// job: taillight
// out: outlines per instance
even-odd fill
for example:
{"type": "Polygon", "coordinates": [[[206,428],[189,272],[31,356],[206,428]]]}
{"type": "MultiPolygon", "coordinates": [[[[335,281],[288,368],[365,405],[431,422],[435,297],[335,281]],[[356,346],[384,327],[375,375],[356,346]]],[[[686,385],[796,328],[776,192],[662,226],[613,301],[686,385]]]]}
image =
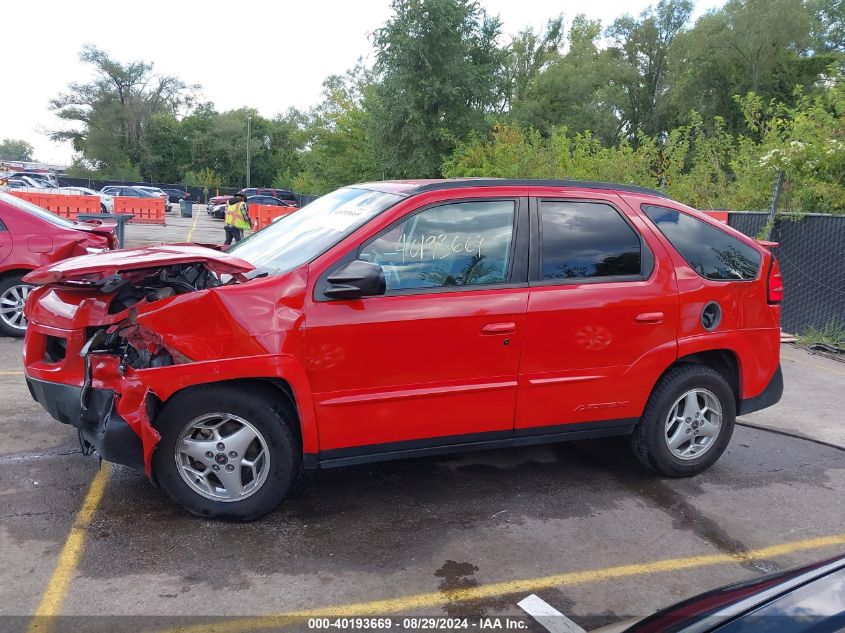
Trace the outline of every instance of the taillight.
{"type": "Polygon", "coordinates": [[[776,259],[773,254],[767,282],[768,292],[768,302],[771,304],[778,304],[782,302],[784,293],[783,280],[777,259],[776,259]]]}

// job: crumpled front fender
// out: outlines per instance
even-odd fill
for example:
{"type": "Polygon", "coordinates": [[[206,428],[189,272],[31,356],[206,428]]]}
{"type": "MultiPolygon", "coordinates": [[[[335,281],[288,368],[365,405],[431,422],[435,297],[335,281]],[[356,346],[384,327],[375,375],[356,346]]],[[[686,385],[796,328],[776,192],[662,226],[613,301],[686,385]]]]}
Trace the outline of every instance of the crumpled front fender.
{"type": "Polygon", "coordinates": [[[152,454],[160,439],[151,410],[151,402],[162,401],[165,407],[169,399],[184,389],[232,380],[277,379],[290,385],[300,422],[304,452],[317,452],[319,447],[314,406],[305,370],[298,358],[288,355],[264,355],[200,362],[137,370],[125,367],[125,374],[120,375],[119,358],[112,356],[96,356],[91,362],[91,385],[96,388],[113,390],[117,398],[115,410],[132,428],[142,440],[144,457],[145,471],[150,477],[152,454]]]}
{"type": "Polygon", "coordinates": [[[91,355],[91,378],[93,386],[113,390],[117,395],[116,410],[142,439],[146,471],[149,476],[152,453],[161,437],[155,428],[150,403],[161,402],[165,405],[172,396],[185,389],[231,380],[270,379],[282,381],[290,386],[299,416],[304,447],[307,452],[316,452],[318,445],[315,414],[305,370],[301,358],[304,316],[301,310],[305,291],[306,271],[302,269],[280,278],[271,278],[180,295],[159,304],[152,303],[139,306],[126,321],[133,338],[128,340],[133,345],[144,345],[150,353],[159,345],[172,354],[176,362],[170,365],[142,368],[127,367],[116,355],[91,355]]]}

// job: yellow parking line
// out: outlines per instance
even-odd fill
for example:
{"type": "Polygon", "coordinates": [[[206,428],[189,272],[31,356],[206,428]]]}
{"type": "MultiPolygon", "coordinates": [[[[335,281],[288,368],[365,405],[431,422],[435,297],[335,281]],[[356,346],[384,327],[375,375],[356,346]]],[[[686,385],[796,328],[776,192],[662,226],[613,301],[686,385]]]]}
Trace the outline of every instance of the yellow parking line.
{"type": "Polygon", "coordinates": [[[14,371],[8,370],[10,371],[0,371],[0,376],[15,376],[24,375],[24,371],[14,371]]]}
{"type": "Polygon", "coordinates": [[[81,508],[78,512],[71,530],[59,556],[58,561],[28,628],[28,633],[46,633],[52,629],[53,618],[58,614],[68,593],[73,576],[84,549],[88,527],[101,501],[107,480],[111,471],[109,464],[104,462],[92,481],[81,508]]]}
{"type": "Polygon", "coordinates": [[[766,559],[800,551],[819,549],[845,545],[845,534],[835,535],[780,544],[752,550],[740,555],[718,554],[664,560],[565,573],[537,578],[507,581],[440,592],[431,592],[366,602],[316,608],[282,614],[239,618],[217,623],[209,623],[168,629],[167,633],[234,633],[279,627],[290,624],[295,620],[317,617],[360,617],[413,612],[457,601],[468,601],[514,594],[523,595],[541,590],[599,582],[664,572],[669,572],[735,562],[766,559]]]}
{"type": "Polygon", "coordinates": [[[195,214],[193,222],[191,227],[186,237],[186,242],[190,242],[192,238],[192,235],[197,225],[198,220],[200,216],[201,210],[195,214]]]}

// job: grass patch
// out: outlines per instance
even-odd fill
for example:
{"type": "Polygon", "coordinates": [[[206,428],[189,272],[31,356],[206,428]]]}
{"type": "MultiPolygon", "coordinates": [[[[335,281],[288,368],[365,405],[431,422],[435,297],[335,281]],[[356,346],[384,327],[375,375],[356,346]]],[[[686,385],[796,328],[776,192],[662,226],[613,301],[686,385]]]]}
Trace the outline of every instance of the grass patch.
{"type": "Polygon", "coordinates": [[[813,326],[806,327],[797,337],[799,344],[806,346],[822,343],[843,349],[845,349],[845,322],[841,322],[835,320],[828,323],[820,329],[813,326]]]}

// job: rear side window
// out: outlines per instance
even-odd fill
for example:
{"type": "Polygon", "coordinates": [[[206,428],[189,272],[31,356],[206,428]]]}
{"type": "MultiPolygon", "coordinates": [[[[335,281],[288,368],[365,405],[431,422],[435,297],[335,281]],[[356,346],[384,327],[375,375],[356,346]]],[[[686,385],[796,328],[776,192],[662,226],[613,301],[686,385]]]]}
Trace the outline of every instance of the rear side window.
{"type": "Polygon", "coordinates": [[[642,209],[651,220],[687,262],[699,275],[712,280],[750,280],[756,278],[762,259],[761,255],[756,249],[719,229],[691,216],[669,208],[647,205],[642,209]]]}
{"type": "Polygon", "coordinates": [[[643,257],[640,237],[611,205],[600,203],[543,200],[541,204],[542,232],[542,280],[606,278],[649,275],[651,266],[643,266],[643,257]]]}

